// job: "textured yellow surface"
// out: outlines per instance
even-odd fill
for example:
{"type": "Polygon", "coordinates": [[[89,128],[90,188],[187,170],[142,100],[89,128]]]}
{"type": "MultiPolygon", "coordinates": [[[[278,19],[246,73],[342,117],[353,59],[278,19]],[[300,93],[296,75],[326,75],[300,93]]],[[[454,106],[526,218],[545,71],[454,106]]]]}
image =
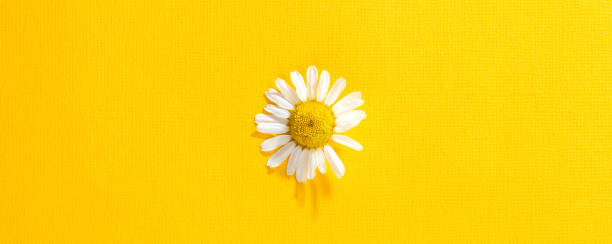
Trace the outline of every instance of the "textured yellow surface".
{"type": "Polygon", "coordinates": [[[315,1],[293,2],[211,1],[6,1],[0,3],[0,243],[49,242],[180,243],[190,241],[252,243],[356,243],[497,242],[511,243],[612,242],[612,4],[609,0],[575,1],[315,1]],[[269,155],[258,152],[264,137],[255,133],[253,118],[265,105],[263,94],[277,76],[289,81],[289,72],[296,69],[303,73],[310,64],[329,71],[333,81],[342,75],[349,83],[346,92],[362,90],[368,118],[348,134],[366,147],[362,153],[340,147],[339,154],[346,166],[346,176],[339,180],[330,171],[305,184],[297,184],[294,178],[284,176],[284,165],[273,171],[264,166],[269,155]]]}

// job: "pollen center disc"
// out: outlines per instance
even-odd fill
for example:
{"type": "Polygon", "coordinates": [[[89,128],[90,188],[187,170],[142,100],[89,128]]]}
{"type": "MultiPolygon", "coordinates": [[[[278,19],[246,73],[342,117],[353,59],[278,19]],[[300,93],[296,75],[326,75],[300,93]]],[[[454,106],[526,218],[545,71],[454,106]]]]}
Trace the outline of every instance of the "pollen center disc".
{"type": "Polygon", "coordinates": [[[321,103],[314,101],[308,101],[296,105],[288,120],[289,131],[292,138],[297,144],[310,149],[322,147],[328,142],[332,135],[335,119],[330,108],[321,103]]]}

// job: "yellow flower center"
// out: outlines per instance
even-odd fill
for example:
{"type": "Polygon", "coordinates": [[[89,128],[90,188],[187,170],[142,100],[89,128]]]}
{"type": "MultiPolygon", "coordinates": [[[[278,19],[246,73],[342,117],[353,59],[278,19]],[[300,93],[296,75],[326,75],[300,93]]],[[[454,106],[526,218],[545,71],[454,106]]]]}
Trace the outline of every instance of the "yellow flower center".
{"type": "Polygon", "coordinates": [[[321,103],[314,101],[308,101],[296,105],[288,120],[289,132],[293,140],[299,145],[310,149],[322,147],[328,142],[332,135],[335,119],[330,108],[321,103]]]}

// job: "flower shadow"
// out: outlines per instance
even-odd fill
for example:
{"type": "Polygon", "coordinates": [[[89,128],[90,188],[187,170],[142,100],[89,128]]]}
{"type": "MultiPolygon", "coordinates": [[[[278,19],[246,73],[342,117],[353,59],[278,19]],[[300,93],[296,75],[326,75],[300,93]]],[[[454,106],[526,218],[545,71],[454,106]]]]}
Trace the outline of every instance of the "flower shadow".
{"type": "Polygon", "coordinates": [[[319,204],[322,199],[330,198],[332,195],[332,188],[328,177],[330,177],[331,169],[328,168],[328,172],[324,174],[317,173],[315,178],[302,183],[297,182],[295,178],[295,173],[290,176],[286,176],[286,160],[281,166],[274,168],[265,167],[267,175],[273,176],[284,182],[293,182],[295,186],[293,197],[295,199],[297,206],[304,209],[308,208],[312,210],[312,217],[317,218],[319,214],[319,204]]]}
{"type": "MultiPolygon", "coordinates": [[[[293,182],[295,185],[294,198],[298,206],[301,208],[310,207],[312,210],[312,217],[317,218],[319,214],[319,203],[322,198],[330,198],[332,195],[332,188],[329,181],[329,175],[333,173],[330,167],[327,167],[325,175],[318,172],[314,179],[302,183],[298,183],[295,178],[295,173],[290,176],[286,176],[287,159],[279,167],[273,168],[265,166],[266,174],[287,182],[293,182]],[[310,203],[308,207],[307,203],[310,203]]],[[[272,135],[264,134],[256,131],[250,134],[252,137],[264,140],[272,137],[272,135]]],[[[276,151],[264,152],[260,151],[261,155],[268,158],[276,151]]]]}
{"type": "Polygon", "coordinates": [[[310,200],[310,206],[312,210],[312,217],[314,218],[318,217],[319,211],[319,201],[323,198],[328,198],[332,196],[332,189],[329,183],[328,174],[319,174],[312,180],[308,180],[307,182],[301,183],[296,182],[295,189],[295,194],[294,196],[297,202],[299,207],[305,207],[308,197],[310,200]],[[307,187],[310,191],[310,196],[307,196],[307,187]]]}

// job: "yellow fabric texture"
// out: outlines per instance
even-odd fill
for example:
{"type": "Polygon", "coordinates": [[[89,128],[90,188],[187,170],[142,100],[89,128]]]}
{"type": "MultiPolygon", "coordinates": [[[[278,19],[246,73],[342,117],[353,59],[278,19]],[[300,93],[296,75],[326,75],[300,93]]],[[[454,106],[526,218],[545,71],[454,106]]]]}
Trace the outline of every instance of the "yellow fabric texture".
{"type": "Polygon", "coordinates": [[[442,1],[220,1],[50,1],[0,1],[0,243],[410,243],[612,243],[612,5],[609,0],[575,1],[542,0],[442,1]],[[348,81],[344,94],[362,90],[367,119],[346,134],[365,145],[361,153],[334,144],[346,167],[346,175],[338,180],[328,166],[326,174],[304,184],[284,175],[286,163],[272,170],[265,167],[270,154],[259,152],[259,144],[267,137],[255,132],[254,115],[263,111],[265,92],[278,76],[289,82],[289,73],[296,69],[304,75],[309,64],[329,71],[332,82],[342,76],[348,81]]]}

